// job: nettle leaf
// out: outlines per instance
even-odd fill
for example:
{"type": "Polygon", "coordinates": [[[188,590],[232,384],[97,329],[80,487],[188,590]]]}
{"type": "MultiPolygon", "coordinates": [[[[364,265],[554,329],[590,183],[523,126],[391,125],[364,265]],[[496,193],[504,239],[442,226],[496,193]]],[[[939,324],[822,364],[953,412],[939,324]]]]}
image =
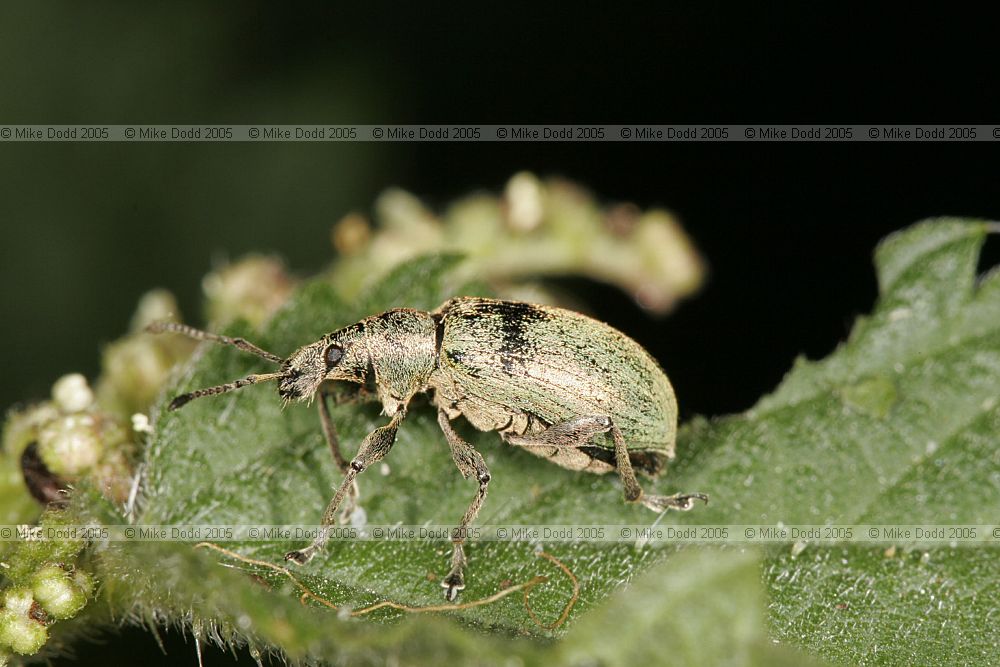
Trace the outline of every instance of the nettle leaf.
{"type": "Polygon", "coordinates": [[[645,571],[590,613],[582,617],[555,648],[556,664],[599,665],[630,667],[636,665],[756,665],[805,667],[819,662],[775,644],[767,638],[764,592],[759,583],[759,556],[751,551],[687,549],[645,571]]]}
{"type": "MultiPolygon", "coordinates": [[[[181,543],[110,544],[96,561],[113,599],[152,624],[183,621],[202,637],[251,642],[257,651],[280,651],[297,658],[487,663],[516,654],[526,665],[599,656],[607,664],[632,664],[655,655],[661,662],[710,663],[727,654],[738,664],[802,663],[788,644],[845,664],[996,663],[1000,658],[995,630],[1000,562],[996,549],[964,547],[885,553],[883,548],[809,546],[794,557],[788,547],[761,552],[762,564],[744,550],[681,550],[627,544],[541,543],[580,579],[580,596],[566,623],[553,632],[532,623],[518,594],[491,604],[435,617],[385,610],[352,620],[316,604],[300,605],[300,591],[280,574],[181,543]]],[[[881,295],[872,315],[859,320],[848,341],[822,362],[799,361],[777,390],[744,415],[687,424],[680,433],[678,459],[664,478],[645,484],[658,492],[699,491],[711,494],[711,505],[663,517],[662,523],[990,523],[1000,517],[1000,401],[1000,272],[975,280],[976,261],[988,227],[975,221],[939,220],[917,225],[886,240],[876,253],[881,295]]],[[[140,523],[316,523],[339,477],[322,437],[315,407],[282,407],[272,385],[193,402],[178,413],[159,412],[147,456],[140,523]]],[[[650,523],[656,518],[644,508],[624,505],[616,479],[564,471],[459,424],[460,432],[483,452],[493,476],[480,524],[650,523]]],[[[455,524],[475,493],[475,483],[458,475],[429,405],[414,404],[385,463],[360,477],[362,502],[369,524],[455,524]]],[[[415,606],[440,604],[439,578],[448,570],[448,542],[334,543],[295,575],[318,596],[355,607],[387,600],[415,606]]],[[[368,314],[399,305],[431,309],[460,291],[446,279],[453,259],[432,256],[403,266],[355,303],[342,303],[322,278],[307,284],[261,333],[235,329],[281,355],[368,314]]],[[[531,592],[531,606],[546,623],[557,619],[573,593],[569,580],[525,543],[482,542],[470,546],[465,600],[478,599],[541,574],[550,578],[531,592]]],[[[267,367],[261,361],[226,348],[206,348],[164,399],[180,391],[224,382],[267,367]]],[[[334,418],[348,452],[384,420],[377,405],[359,403],[335,407],[334,418]]],[[[245,557],[276,564],[298,542],[226,544],[245,557]]]]}
{"type": "Polygon", "coordinates": [[[743,415],[687,425],[677,448],[684,458],[672,470],[673,478],[713,492],[713,505],[696,515],[688,514],[683,520],[759,523],[988,523],[996,519],[1000,505],[1000,453],[996,437],[1000,406],[1000,270],[975,279],[978,256],[988,225],[954,220],[933,220],[886,238],[875,253],[881,293],[873,314],[859,319],[848,340],[826,359],[815,363],[799,359],[776,391],[743,415]]]}
{"type": "MultiPolygon", "coordinates": [[[[881,295],[872,315],[860,319],[848,340],[823,362],[798,361],[779,388],[744,415],[688,426],[677,447],[686,457],[672,472],[679,485],[713,492],[713,504],[698,516],[679,516],[680,521],[793,524],[990,524],[1000,515],[1000,270],[976,279],[977,259],[989,227],[984,223],[934,219],[887,238],[875,253],[881,295]]],[[[845,664],[996,664],[1000,659],[1000,644],[994,623],[1000,609],[1000,555],[995,546],[911,549],[809,547],[795,558],[788,548],[772,553],[764,569],[774,636],[845,664]]]]}

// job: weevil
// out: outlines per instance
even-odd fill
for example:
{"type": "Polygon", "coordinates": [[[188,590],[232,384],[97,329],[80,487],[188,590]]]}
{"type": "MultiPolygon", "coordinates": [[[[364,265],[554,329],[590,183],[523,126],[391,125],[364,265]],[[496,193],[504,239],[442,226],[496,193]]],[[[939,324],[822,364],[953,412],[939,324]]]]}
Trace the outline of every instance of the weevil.
{"type": "MultiPolygon", "coordinates": [[[[639,344],[611,326],[581,314],[556,307],[472,297],[453,298],[431,313],[407,308],[390,310],[332,332],[283,359],[241,338],[231,338],[168,322],[151,325],[153,332],[169,331],[233,346],[281,365],[277,372],[251,375],[233,382],[179,395],[168,406],[172,411],[197,398],[218,394],[266,381],[277,381],[279,397],[285,402],[310,400],[317,395],[322,427],[343,479],[321,518],[323,527],[334,525],[345,499],[349,504],[357,493],[356,477],[388,454],[413,396],[427,393],[461,476],[477,480],[478,491],[452,535],[451,569],[442,581],[446,598],[453,601],[464,587],[464,537],[486,498],[490,474],[483,456],[457,433],[451,423],[460,415],[480,431],[497,431],[504,441],[568,469],[600,474],[616,471],[623,485],[625,502],[639,503],[657,512],[690,509],[695,499],[709,501],[703,493],[680,493],[668,496],[646,494],[636,479],[635,469],[655,477],[674,456],[677,416],[676,398],[669,380],[655,359],[639,344]],[[366,436],[350,462],[342,455],[327,401],[330,380],[372,385],[389,421],[366,436]]],[[[323,530],[309,546],[287,553],[284,559],[305,565],[325,544],[329,536],[323,530]]]]}

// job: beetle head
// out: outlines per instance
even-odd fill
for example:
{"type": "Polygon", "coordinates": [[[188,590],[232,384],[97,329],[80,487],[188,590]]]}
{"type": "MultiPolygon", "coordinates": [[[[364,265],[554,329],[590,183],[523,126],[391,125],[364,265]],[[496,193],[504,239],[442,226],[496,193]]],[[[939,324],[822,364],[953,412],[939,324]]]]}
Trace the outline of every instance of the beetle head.
{"type": "Polygon", "coordinates": [[[204,332],[175,322],[155,322],[146,329],[152,333],[174,332],[200,340],[207,340],[235,347],[281,365],[280,370],[276,372],[252,375],[224,384],[194,391],[175,397],[169,406],[168,410],[174,410],[197,398],[224,393],[262,382],[277,380],[279,394],[286,404],[294,400],[310,400],[324,380],[343,380],[364,383],[369,365],[369,356],[363,341],[364,327],[361,323],[347,327],[324,337],[318,341],[300,348],[287,359],[283,359],[241,338],[235,338],[204,332]]]}
{"type": "Polygon", "coordinates": [[[281,375],[278,388],[279,394],[286,403],[295,400],[307,400],[311,398],[322,383],[327,380],[337,380],[364,383],[369,362],[367,349],[362,343],[363,330],[362,325],[358,324],[340,330],[324,337],[318,341],[300,348],[282,363],[281,375]]]}

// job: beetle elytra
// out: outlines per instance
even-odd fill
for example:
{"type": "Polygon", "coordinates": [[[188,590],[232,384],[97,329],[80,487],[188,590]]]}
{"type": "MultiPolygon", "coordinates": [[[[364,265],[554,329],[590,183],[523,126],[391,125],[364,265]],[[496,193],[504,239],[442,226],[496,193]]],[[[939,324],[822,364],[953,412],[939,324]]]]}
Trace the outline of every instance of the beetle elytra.
{"type": "MultiPolygon", "coordinates": [[[[477,480],[479,489],[452,536],[451,569],[442,581],[447,599],[454,600],[464,585],[466,528],[474,521],[486,496],[491,476],[482,455],[455,432],[450,421],[461,415],[480,431],[498,431],[504,441],[568,469],[598,473],[616,471],[623,484],[625,501],[642,504],[655,511],[691,509],[694,499],[709,500],[704,494],[647,495],[636,480],[635,469],[655,476],[674,455],[677,409],[673,389],[658,363],[635,341],[608,325],[570,310],[518,302],[466,297],[451,299],[433,312],[404,309],[389,310],[338,330],[298,349],[285,360],[242,339],[216,335],[174,323],[154,323],[152,332],[169,331],[233,346],[280,364],[279,370],[180,395],[168,406],[173,411],[195,398],[218,394],[265,381],[277,380],[279,396],[286,402],[317,396],[323,431],[344,478],[322,516],[323,526],[334,525],[343,502],[351,505],[357,493],[356,476],[388,454],[412,397],[427,392],[460,474],[477,480]],[[342,455],[327,403],[329,381],[372,382],[389,422],[369,433],[350,462],[342,455]]],[[[324,531],[309,546],[287,553],[285,559],[304,565],[327,542],[324,531]]]]}

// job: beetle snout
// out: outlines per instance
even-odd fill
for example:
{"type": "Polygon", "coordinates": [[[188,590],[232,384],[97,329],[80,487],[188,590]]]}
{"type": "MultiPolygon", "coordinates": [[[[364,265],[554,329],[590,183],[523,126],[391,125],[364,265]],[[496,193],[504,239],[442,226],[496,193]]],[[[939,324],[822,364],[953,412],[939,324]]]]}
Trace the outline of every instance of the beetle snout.
{"type": "Polygon", "coordinates": [[[286,371],[279,381],[278,386],[279,395],[285,402],[305,400],[312,397],[323,379],[323,375],[317,375],[297,369],[291,369],[286,371]]]}
{"type": "Polygon", "coordinates": [[[285,400],[294,400],[301,397],[301,392],[298,386],[298,382],[302,373],[295,371],[289,371],[279,380],[278,387],[278,392],[280,397],[285,400]]]}

